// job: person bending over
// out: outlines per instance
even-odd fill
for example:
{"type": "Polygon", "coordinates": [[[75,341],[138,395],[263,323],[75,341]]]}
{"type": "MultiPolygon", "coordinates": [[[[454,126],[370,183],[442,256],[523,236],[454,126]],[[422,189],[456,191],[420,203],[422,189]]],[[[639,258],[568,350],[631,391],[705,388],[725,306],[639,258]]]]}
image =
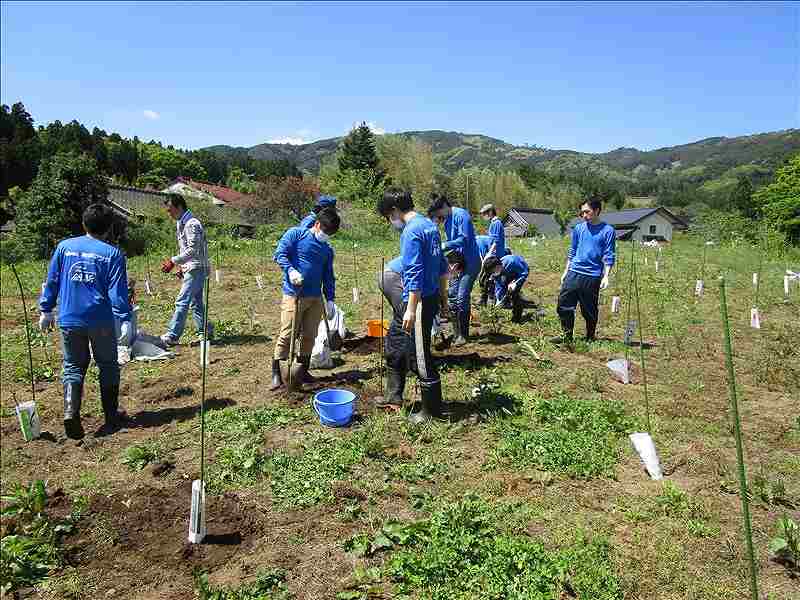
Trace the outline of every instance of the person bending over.
{"type": "Polygon", "coordinates": [[[511,254],[500,258],[493,256],[487,258],[484,267],[494,282],[494,289],[497,306],[512,307],[512,322],[519,323],[522,319],[522,307],[521,290],[529,275],[529,266],[521,256],[511,254]]]}

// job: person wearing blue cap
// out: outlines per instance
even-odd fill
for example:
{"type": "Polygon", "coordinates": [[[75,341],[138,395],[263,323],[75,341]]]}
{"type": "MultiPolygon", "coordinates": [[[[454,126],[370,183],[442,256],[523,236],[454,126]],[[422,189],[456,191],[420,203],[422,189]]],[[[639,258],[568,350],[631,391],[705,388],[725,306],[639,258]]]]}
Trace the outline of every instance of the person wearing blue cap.
{"type": "Polygon", "coordinates": [[[321,210],[325,208],[336,208],[336,197],[329,195],[320,195],[315,206],[313,207],[312,212],[301,220],[298,226],[307,229],[311,229],[317,221],[318,216],[321,210]]]}
{"type": "Polygon", "coordinates": [[[118,409],[119,386],[120,376],[117,351],[118,344],[126,345],[133,335],[129,297],[126,259],[121,250],[104,241],[113,223],[113,213],[105,204],[92,204],[83,213],[82,220],[86,235],[67,239],[59,243],[50,261],[46,282],[39,301],[40,312],[39,327],[43,333],[53,326],[56,303],[60,301],[58,321],[63,346],[64,430],[68,438],[79,439],[84,436],[80,415],[85,376],[92,356],[98,366],[101,403],[106,421],[100,433],[112,433],[120,428],[123,415],[118,409]],[[120,324],[120,335],[115,333],[115,318],[120,324]]]}
{"type": "Polygon", "coordinates": [[[448,240],[441,245],[444,252],[457,251],[463,256],[465,265],[464,272],[457,277],[450,279],[449,290],[449,297],[454,309],[452,321],[454,334],[453,347],[462,346],[467,343],[471,310],[471,291],[482,266],[477,245],[475,231],[469,211],[459,207],[454,207],[446,196],[439,194],[433,194],[428,212],[429,216],[439,224],[443,224],[448,240]]]}

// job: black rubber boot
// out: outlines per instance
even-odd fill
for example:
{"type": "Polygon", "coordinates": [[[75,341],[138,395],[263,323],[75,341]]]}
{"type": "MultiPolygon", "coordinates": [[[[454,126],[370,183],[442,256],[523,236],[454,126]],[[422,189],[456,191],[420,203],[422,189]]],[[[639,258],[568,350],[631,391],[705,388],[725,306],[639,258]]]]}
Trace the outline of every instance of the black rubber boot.
{"type": "Polygon", "coordinates": [[[457,347],[464,346],[467,342],[463,334],[462,330],[460,314],[458,312],[454,312],[451,318],[452,325],[453,329],[454,338],[452,344],[453,347],[457,347]]]}
{"type": "Polygon", "coordinates": [[[420,382],[421,402],[421,410],[412,414],[408,417],[410,423],[414,425],[419,425],[430,421],[441,416],[442,408],[442,400],[441,381],[438,379],[432,382],[420,382]]]}
{"type": "Polygon", "coordinates": [[[101,402],[105,418],[105,422],[98,433],[98,435],[109,435],[119,430],[122,426],[122,416],[119,412],[119,385],[101,387],[101,402]]]}
{"type": "Polygon", "coordinates": [[[281,372],[280,360],[273,359],[272,364],[272,378],[271,382],[270,391],[274,391],[278,389],[284,385],[281,372]]]}
{"type": "Polygon", "coordinates": [[[309,355],[302,355],[297,358],[299,363],[303,368],[303,373],[301,383],[306,384],[312,384],[316,382],[316,378],[309,373],[311,356],[309,355]]]}
{"type": "Polygon", "coordinates": [[[386,377],[386,383],[385,392],[382,401],[377,404],[380,406],[385,406],[389,405],[402,406],[403,402],[403,396],[406,380],[406,371],[387,366],[386,377]]]}
{"type": "Polygon", "coordinates": [[[593,322],[587,321],[586,324],[586,336],[585,340],[588,342],[594,342],[596,339],[596,333],[597,321],[593,322]]]}
{"type": "Polygon", "coordinates": [[[520,323],[522,320],[523,310],[522,305],[522,301],[519,294],[514,294],[511,299],[512,305],[512,322],[516,323],[520,323]]]}
{"type": "Polygon", "coordinates": [[[82,439],[85,434],[81,424],[80,411],[82,400],[82,391],[83,385],[79,383],[69,383],[64,385],[64,428],[66,436],[71,439],[82,439]]]}

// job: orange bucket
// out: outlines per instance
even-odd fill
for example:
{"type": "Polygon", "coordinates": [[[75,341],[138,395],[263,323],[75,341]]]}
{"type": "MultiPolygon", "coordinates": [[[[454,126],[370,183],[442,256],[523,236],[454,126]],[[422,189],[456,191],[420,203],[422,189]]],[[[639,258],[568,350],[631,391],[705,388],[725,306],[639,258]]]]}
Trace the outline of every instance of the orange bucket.
{"type": "Polygon", "coordinates": [[[378,319],[373,319],[366,322],[367,326],[367,333],[368,337],[379,338],[384,336],[388,331],[388,323],[387,319],[382,322],[378,319]]]}

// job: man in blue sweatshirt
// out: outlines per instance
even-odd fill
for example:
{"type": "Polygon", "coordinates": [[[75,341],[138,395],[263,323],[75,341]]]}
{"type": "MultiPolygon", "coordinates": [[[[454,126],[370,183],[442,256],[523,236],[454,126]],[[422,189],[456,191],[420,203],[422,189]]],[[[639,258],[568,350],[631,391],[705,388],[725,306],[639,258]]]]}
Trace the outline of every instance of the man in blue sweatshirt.
{"type": "Polygon", "coordinates": [[[442,407],[441,381],[431,355],[431,331],[435,316],[440,307],[443,314],[447,311],[447,298],[446,285],[448,269],[441,247],[441,240],[437,226],[430,220],[415,211],[410,193],[397,188],[389,188],[378,203],[376,211],[401,233],[400,245],[402,265],[403,313],[395,311],[385,342],[387,378],[385,401],[390,404],[401,404],[408,369],[414,371],[420,380],[421,409],[410,415],[409,420],[414,424],[419,424],[441,415],[442,407]]]}
{"type": "Polygon", "coordinates": [[[45,286],[39,302],[40,310],[39,328],[44,332],[52,327],[54,319],[53,310],[60,299],[58,322],[63,348],[64,428],[67,437],[78,440],[84,436],[80,415],[84,378],[90,362],[90,347],[99,371],[100,392],[105,421],[100,433],[111,433],[120,427],[119,396],[119,377],[117,344],[127,344],[133,334],[130,323],[131,317],[125,256],[116,248],[103,240],[111,228],[114,215],[106,205],[92,204],[84,211],[82,219],[86,235],[65,240],[59,243],[51,259],[45,286]],[[115,334],[115,318],[120,322],[120,337],[115,334]]]}
{"type": "Polygon", "coordinates": [[[512,322],[519,323],[522,319],[522,310],[521,289],[529,275],[529,266],[521,256],[510,254],[502,257],[492,256],[488,257],[484,264],[484,269],[490,276],[494,283],[494,290],[497,306],[512,307],[512,322]]]}
{"type": "Polygon", "coordinates": [[[564,272],[561,278],[561,289],[559,294],[557,311],[560,318],[564,337],[551,340],[555,343],[572,343],[575,314],[578,303],[586,323],[586,341],[594,341],[598,319],[599,292],[607,287],[609,282],[609,274],[615,262],[615,231],[613,227],[600,220],[602,205],[600,199],[592,198],[583,203],[580,208],[580,215],[582,219],[573,229],[570,247],[564,272]]]}
{"type": "Polygon", "coordinates": [[[504,227],[501,220],[497,215],[496,209],[493,204],[487,204],[481,207],[480,212],[481,218],[485,221],[489,223],[488,234],[491,239],[491,244],[487,254],[489,256],[496,256],[500,259],[510,253],[507,249],[506,244],[504,227]]]}
{"type": "Polygon", "coordinates": [[[469,212],[462,208],[452,206],[451,202],[443,195],[434,194],[428,214],[437,224],[443,224],[448,240],[441,245],[444,252],[457,251],[463,256],[465,264],[464,272],[460,276],[450,279],[449,290],[449,297],[454,313],[452,320],[454,333],[453,346],[463,346],[468,341],[471,308],[471,292],[481,268],[481,261],[479,255],[474,227],[469,212]]]}
{"type": "Polygon", "coordinates": [[[311,380],[308,371],[314,342],[323,313],[322,289],[326,298],[324,310],[328,320],[334,317],[335,279],[333,266],[334,252],[328,241],[340,228],[340,219],[334,208],[323,208],[316,217],[315,225],[309,229],[299,226],[288,229],[279,241],[273,259],[283,271],[283,297],[281,305],[281,327],[276,342],[272,364],[272,381],[271,390],[276,390],[283,385],[280,361],[288,359],[292,337],[299,336],[298,371],[290,374],[293,387],[311,380]],[[294,318],[296,331],[291,331],[294,318]]]}
{"type": "Polygon", "coordinates": [[[301,220],[298,227],[309,229],[313,227],[317,220],[317,215],[325,208],[336,208],[336,199],[334,196],[326,195],[320,195],[315,206],[313,207],[312,212],[301,220]]]}

